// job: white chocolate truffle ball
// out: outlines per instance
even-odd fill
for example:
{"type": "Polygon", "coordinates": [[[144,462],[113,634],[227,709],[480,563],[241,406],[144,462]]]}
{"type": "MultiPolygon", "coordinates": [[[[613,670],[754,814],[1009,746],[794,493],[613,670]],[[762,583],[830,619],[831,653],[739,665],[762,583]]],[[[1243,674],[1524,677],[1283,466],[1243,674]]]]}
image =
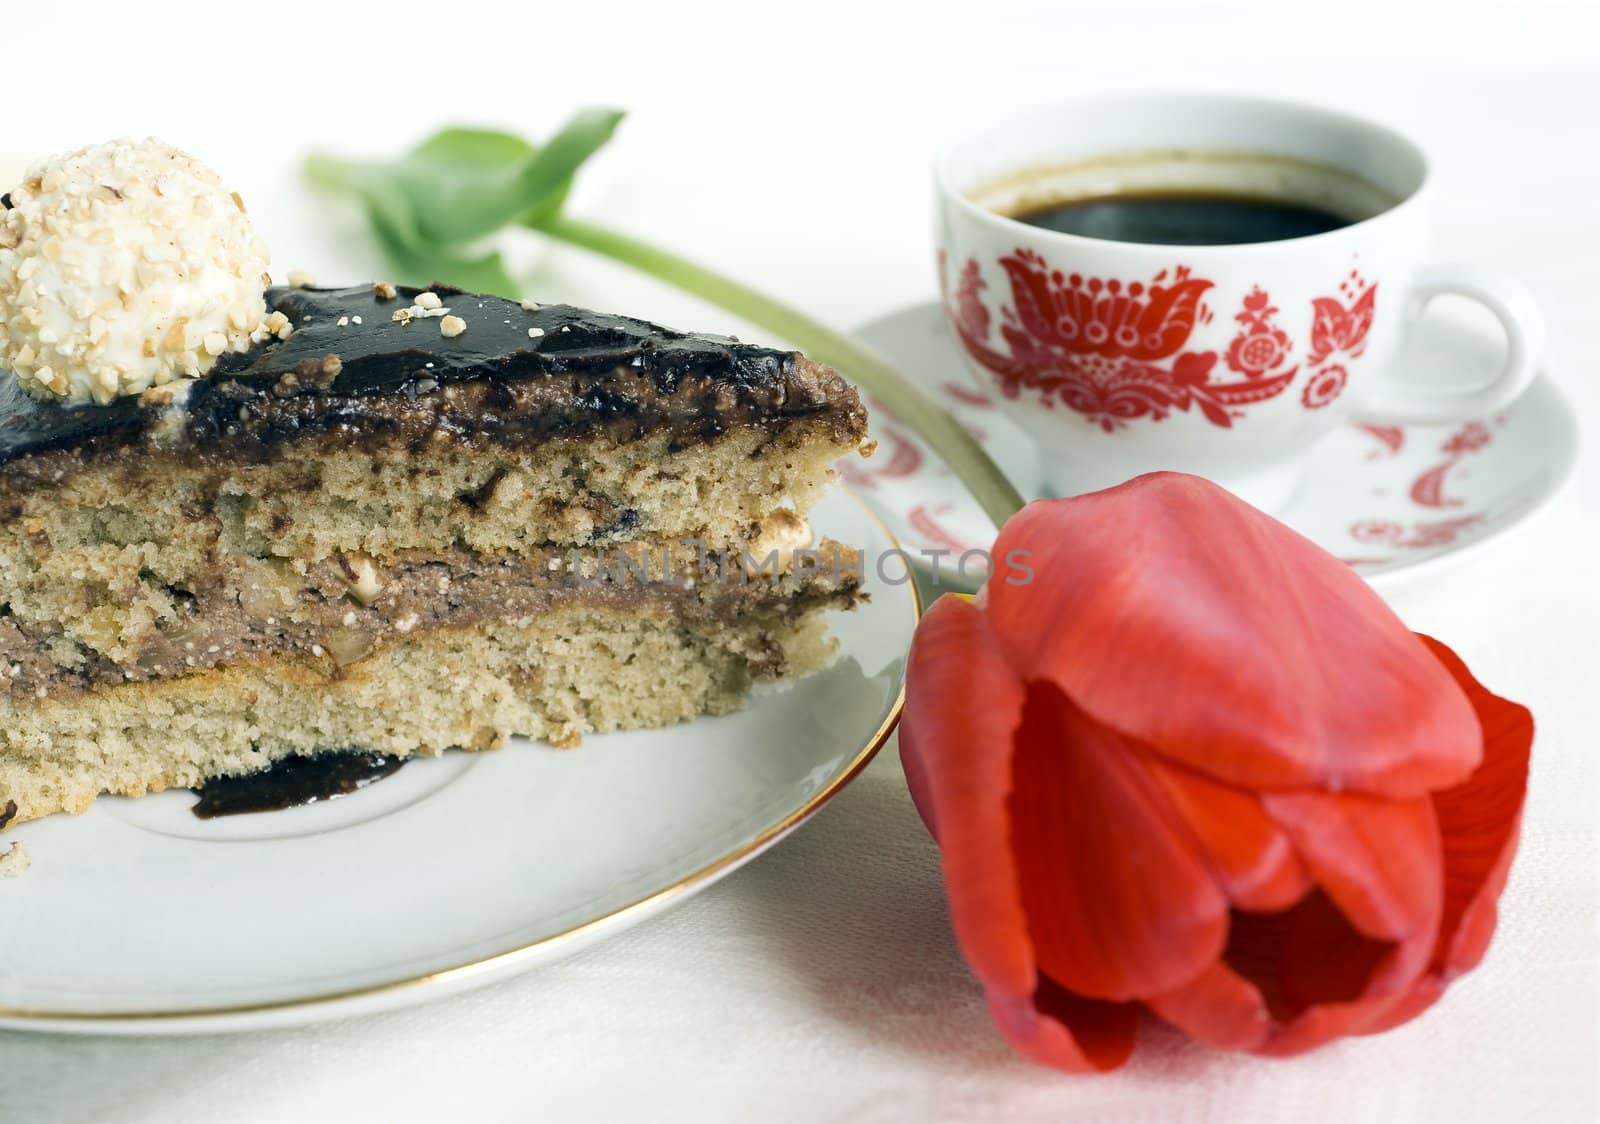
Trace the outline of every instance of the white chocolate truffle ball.
{"type": "Polygon", "coordinates": [[[22,184],[0,198],[0,369],[9,369],[32,394],[71,401],[103,403],[178,379],[203,376],[226,351],[245,351],[264,322],[268,251],[256,234],[238,195],[227,191],[216,173],[190,155],[154,139],[113,141],[47,160],[29,169],[22,184]]]}

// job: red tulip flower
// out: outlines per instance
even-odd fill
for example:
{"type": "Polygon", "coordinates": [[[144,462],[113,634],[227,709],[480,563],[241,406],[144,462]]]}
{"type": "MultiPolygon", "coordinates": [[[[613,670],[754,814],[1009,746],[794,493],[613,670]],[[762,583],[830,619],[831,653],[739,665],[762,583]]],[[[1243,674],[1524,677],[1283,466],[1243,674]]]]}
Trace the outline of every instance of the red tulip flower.
{"type": "Polygon", "coordinates": [[[1141,1007],[1211,1046],[1276,1055],[1299,1053],[1341,1036],[1378,1032],[1417,1016],[1484,955],[1518,837],[1533,729],[1530,712],[1485,690],[1445,645],[1410,632],[1352,570],[1285,526],[1199,478],[1162,473],[1081,498],[1033,503],[1008,522],[995,546],[996,571],[974,602],[945,596],[925,616],[911,651],[900,746],[914,800],[941,848],[955,932],[1003,1034],[1027,1057],[1073,1072],[1113,1070],[1129,1057],[1141,1007]]]}

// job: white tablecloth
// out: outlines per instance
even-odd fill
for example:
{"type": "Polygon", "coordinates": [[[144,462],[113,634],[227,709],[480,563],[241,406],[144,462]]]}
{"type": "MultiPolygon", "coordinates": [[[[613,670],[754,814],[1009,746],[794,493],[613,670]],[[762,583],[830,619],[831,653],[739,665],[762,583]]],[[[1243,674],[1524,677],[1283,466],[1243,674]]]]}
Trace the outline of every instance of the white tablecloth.
{"type": "MultiPolygon", "coordinates": [[[[48,151],[113,135],[157,133],[202,153],[242,189],[274,249],[277,272],[304,265],[326,280],[377,273],[354,228],[299,191],[292,164],[309,144],[382,154],[446,120],[490,121],[538,132],[578,102],[612,101],[635,116],[578,194],[573,207],[686,249],[844,325],[930,295],[928,151],[960,121],[1008,105],[1105,87],[1230,87],[1289,94],[1381,114],[1427,139],[1438,158],[1438,255],[1515,271],[1533,284],[1551,320],[1551,365],[1594,429],[1600,418],[1594,345],[1600,288],[1600,168],[1594,149],[1600,8],[1577,0],[1196,4],[1170,0],[1102,4],[882,5],[820,1],[802,5],[658,4],[627,11],[565,5],[386,5],[361,15],[327,4],[127,6],[92,20],[78,4],[7,12],[5,148],[48,151]]],[[[777,851],[647,926],[516,981],[411,1011],[301,1030],[174,1040],[73,1039],[0,1033],[0,1121],[770,1120],[1245,1121],[1576,1121],[1596,1118],[1600,1024],[1596,636],[1600,620],[1600,476],[1588,468],[1557,509],[1480,559],[1395,600],[1408,623],[1449,640],[1493,689],[1532,706],[1539,724],[1523,843],[1488,959],[1424,1018],[1391,1034],[1283,1062],[1220,1054],[1151,1025],[1127,1069],[1103,1078],[1071,1078],[1021,1063],[996,1035],[951,939],[934,850],[909,805],[892,745],[857,783],[777,851]]],[[[566,250],[536,260],[539,293],[713,329],[738,329],[725,316],[566,250]]]]}

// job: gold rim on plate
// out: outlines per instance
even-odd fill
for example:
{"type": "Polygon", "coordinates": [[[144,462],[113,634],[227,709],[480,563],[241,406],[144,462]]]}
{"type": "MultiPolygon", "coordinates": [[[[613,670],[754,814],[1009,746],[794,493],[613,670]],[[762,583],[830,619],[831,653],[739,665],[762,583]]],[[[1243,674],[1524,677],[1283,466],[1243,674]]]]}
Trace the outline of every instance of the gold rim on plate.
{"type": "MultiPolygon", "coordinates": [[[[224,1007],[206,1007],[178,1010],[111,1012],[60,1012],[0,1007],[0,1019],[26,1021],[96,1024],[197,1021],[333,1005],[357,999],[465,981],[504,970],[509,973],[522,961],[534,960],[551,948],[587,937],[714,881],[720,875],[771,846],[810,817],[849,784],[869,764],[898,724],[905,698],[903,673],[901,687],[878,728],[841,773],[811,798],[748,843],[674,883],[605,914],[509,950],[416,976],[311,996],[224,1007]]],[[[875,511],[855,493],[842,486],[838,489],[856,503],[879,529],[893,551],[901,550],[897,538],[875,511]]],[[[908,582],[915,625],[924,610],[921,595],[914,578],[908,582]]]]}

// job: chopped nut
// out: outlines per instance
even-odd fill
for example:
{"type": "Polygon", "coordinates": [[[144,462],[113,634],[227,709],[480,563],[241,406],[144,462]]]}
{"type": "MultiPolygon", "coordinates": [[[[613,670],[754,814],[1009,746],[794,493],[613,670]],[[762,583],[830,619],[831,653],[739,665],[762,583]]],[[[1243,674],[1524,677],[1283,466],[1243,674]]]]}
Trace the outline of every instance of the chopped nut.
{"type": "Polygon", "coordinates": [[[416,314],[414,307],[408,307],[395,310],[391,317],[392,321],[405,325],[415,318],[416,314]]]}
{"type": "Polygon", "coordinates": [[[379,299],[385,301],[395,299],[397,292],[396,288],[391,282],[385,281],[379,281],[373,284],[373,292],[379,299]]]}
{"type": "Polygon", "coordinates": [[[336,326],[343,327],[350,325],[350,316],[342,316],[336,321],[336,326]]]}
{"type": "Polygon", "coordinates": [[[545,330],[541,328],[532,327],[527,330],[528,337],[534,339],[542,338],[545,334],[545,330]]]}
{"type": "Polygon", "coordinates": [[[282,377],[276,389],[286,396],[297,390],[302,383],[325,388],[335,380],[342,370],[342,362],[338,354],[330,353],[320,358],[308,358],[300,361],[291,374],[296,377],[296,383],[288,383],[289,375],[282,377]]]}
{"type": "Polygon", "coordinates": [[[267,317],[262,326],[263,334],[259,337],[273,336],[280,340],[287,340],[292,333],[293,327],[287,316],[282,311],[274,311],[267,317]]]}
{"type": "Polygon", "coordinates": [[[339,557],[339,564],[350,585],[352,595],[363,605],[370,605],[382,594],[383,584],[376,566],[371,558],[364,554],[356,553],[339,557]]]}
{"type": "Polygon", "coordinates": [[[447,315],[440,322],[441,335],[447,338],[453,338],[459,336],[467,330],[467,323],[459,316],[447,315]]]}
{"type": "Polygon", "coordinates": [[[288,274],[288,285],[292,288],[301,289],[313,287],[316,281],[310,272],[302,269],[293,269],[288,274]]]}
{"type": "Polygon", "coordinates": [[[442,300],[437,294],[431,291],[424,291],[417,294],[413,302],[418,307],[424,309],[439,309],[442,305],[442,300]]]}

